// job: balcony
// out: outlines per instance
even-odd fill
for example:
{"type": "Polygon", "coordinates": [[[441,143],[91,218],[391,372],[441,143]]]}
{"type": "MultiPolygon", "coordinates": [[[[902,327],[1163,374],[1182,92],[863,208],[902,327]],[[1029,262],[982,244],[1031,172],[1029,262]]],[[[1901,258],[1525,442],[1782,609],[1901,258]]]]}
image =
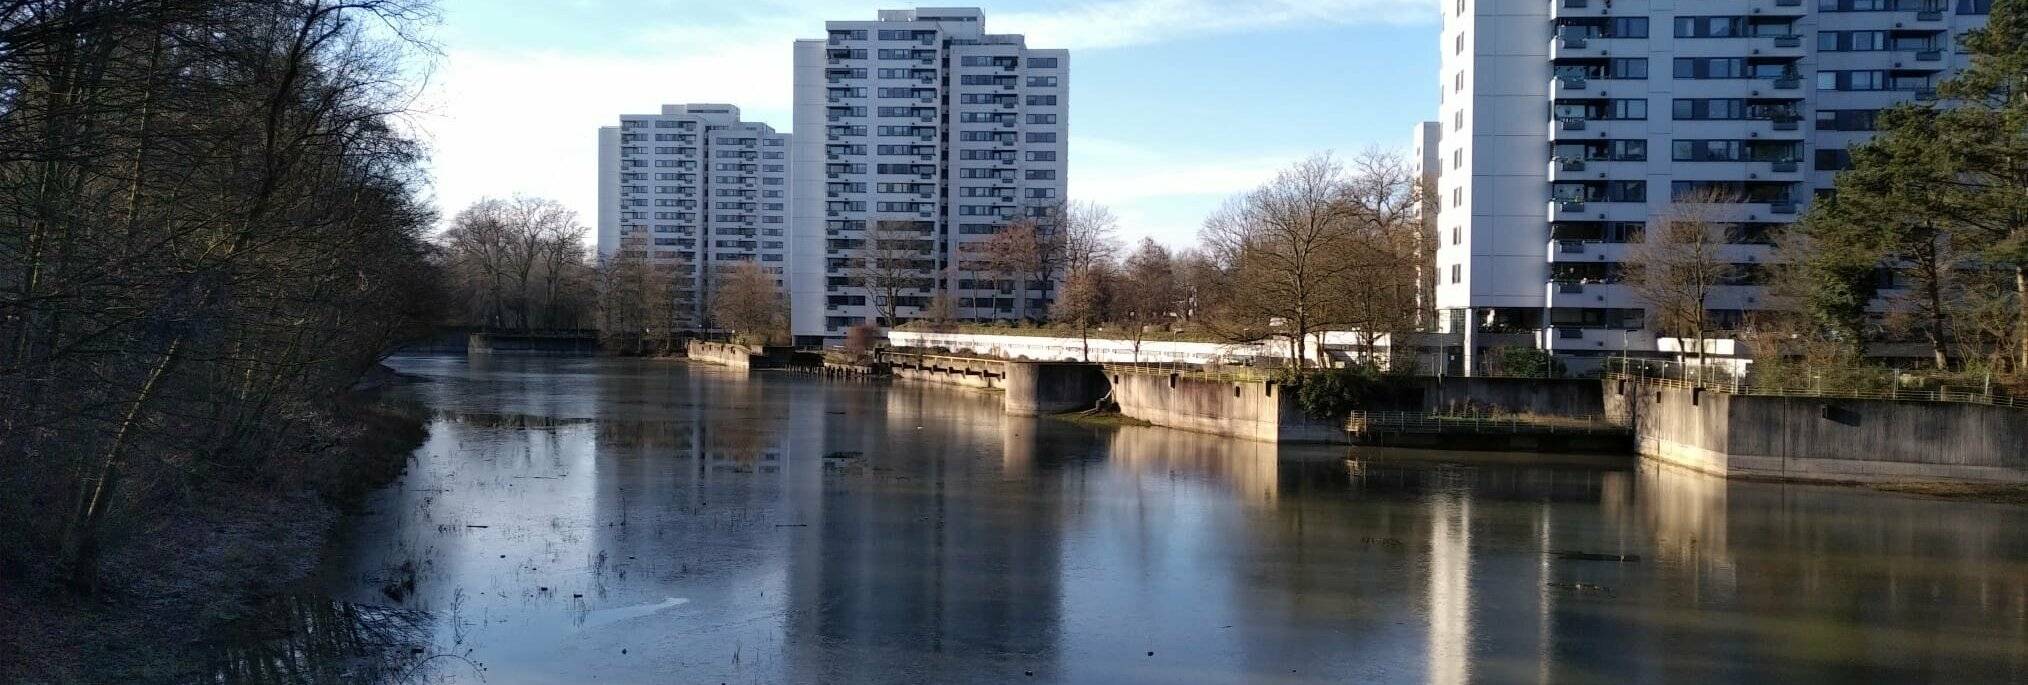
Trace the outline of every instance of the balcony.
{"type": "Polygon", "coordinates": [[[1620,328],[1552,326],[1543,331],[1539,344],[1541,348],[1552,352],[1599,351],[1617,352],[1622,350],[1641,351],[1653,349],[1653,339],[1650,333],[1640,330],[1620,328]]]}
{"type": "Polygon", "coordinates": [[[1600,0],[1551,0],[1551,17],[1552,21],[1559,18],[1572,17],[1591,17],[1604,16],[1610,14],[1610,3],[1600,0]]]}
{"type": "Polygon", "coordinates": [[[1592,90],[1588,79],[1576,77],[1554,77],[1551,82],[1549,96],[1551,100],[1564,99],[1592,98],[1599,97],[1592,90]]]}
{"type": "Polygon", "coordinates": [[[1625,261],[1628,248],[1627,243],[1610,243],[1594,240],[1552,239],[1547,244],[1547,261],[1552,263],[1619,262],[1625,261]]]}
{"type": "Polygon", "coordinates": [[[1547,203],[1547,220],[1551,222],[1610,221],[1636,221],[1645,220],[1648,206],[1644,203],[1567,201],[1553,199],[1547,203]]]}
{"type": "Polygon", "coordinates": [[[1793,35],[1778,35],[1760,39],[1752,49],[1751,54],[1755,56],[1766,57],[1801,57],[1805,54],[1801,36],[1793,35]]]}
{"type": "Polygon", "coordinates": [[[1616,283],[1588,282],[1552,282],[1546,285],[1546,300],[1549,306],[1561,308],[1614,307],[1626,305],[1634,299],[1629,289],[1624,285],[1616,283]]]}

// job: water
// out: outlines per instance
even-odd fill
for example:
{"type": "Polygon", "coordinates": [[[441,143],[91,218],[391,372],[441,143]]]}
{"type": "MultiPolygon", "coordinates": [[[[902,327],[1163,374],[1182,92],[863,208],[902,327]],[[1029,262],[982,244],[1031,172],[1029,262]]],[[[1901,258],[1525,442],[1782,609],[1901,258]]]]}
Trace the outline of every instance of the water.
{"type": "Polygon", "coordinates": [[[336,555],[327,586],[338,606],[392,607],[424,617],[399,676],[455,683],[1230,682],[2028,682],[2028,507],[1926,500],[1847,489],[1734,483],[1622,459],[1569,460],[1336,448],[1282,448],[1154,428],[1098,428],[1002,415],[996,395],[935,387],[828,382],[813,377],[633,360],[412,358],[395,366],[436,380],[405,388],[439,414],[407,478],[376,496],[336,555]]]}

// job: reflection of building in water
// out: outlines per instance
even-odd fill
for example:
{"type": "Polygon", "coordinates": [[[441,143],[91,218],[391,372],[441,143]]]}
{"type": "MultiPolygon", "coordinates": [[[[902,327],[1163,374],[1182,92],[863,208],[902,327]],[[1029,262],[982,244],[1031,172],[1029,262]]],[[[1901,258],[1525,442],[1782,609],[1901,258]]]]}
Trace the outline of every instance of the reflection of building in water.
{"type": "Polygon", "coordinates": [[[1171,476],[1182,475],[1200,478],[1214,485],[1227,488],[1243,502],[1254,505],[1273,504],[1280,488],[1278,464],[1280,449],[1276,445],[1254,441],[1219,438],[1164,428],[1126,427],[1113,433],[1110,443],[1110,466],[1114,469],[1141,476],[1171,476]]]}
{"type": "Polygon", "coordinates": [[[897,384],[877,393],[849,385],[831,392],[820,441],[794,458],[828,455],[853,467],[831,469],[809,506],[820,510],[790,548],[788,628],[790,682],[971,682],[1003,679],[1008,672],[1035,668],[1051,652],[1060,614],[1061,498],[1049,495],[1049,479],[1009,478],[1009,473],[1057,468],[1059,455],[1076,451],[1075,446],[1038,446],[1033,439],[1052,430],[1016,431],[1015,449],[1029,456],[1009,455],[1001,410],[993,396],[897,384]]]}
{"type": "Polygon", "coordinates": [[[1430,525],[1427,567],[1427,606],[1429,630],[1427,682],[1439,685],[1462,684],[1469,680],[1471,629],[1471,498],[1453,493],[1446,493],[1428,498],[1430,525]]]}
{"type": "Polygon", "coordinates": [[[1726,509],[1728,505],[1728,481],[1720,477],[1644,460],[1637,470],[1637,497],[1629,501],[1607,503],[1606,514],[1617,518],[1630,527],[1648,531],[1655,554],[1671,562],[1668,568],[1693,570],[1700,574],[1702,581],[1696,586],[1700,592],[1712,590],[1730,593],[1735,571],[1729,551],[1726,509]]]}

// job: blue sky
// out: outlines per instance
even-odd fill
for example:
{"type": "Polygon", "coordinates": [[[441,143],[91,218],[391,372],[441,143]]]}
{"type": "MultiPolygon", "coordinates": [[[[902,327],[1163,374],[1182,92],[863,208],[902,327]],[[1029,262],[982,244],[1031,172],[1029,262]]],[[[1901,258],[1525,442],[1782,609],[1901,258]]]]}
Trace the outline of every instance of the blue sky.
{"type": "MultiPolygon", "coordinates": [[[[1174,246],[1191,245],[1204,216],[1231,195],[1255,186],[1289,163],[1322,150],[1348,155],[1373,146],[1405,153],[1412,123],[1434,117],[1438,84],[1436,2],[1424,0],[1052,0],[930,4],[982,6],[990,33],[1026,33],[1030,46],[1072,49],[1070,192],[1074,198],[1107,204],[1122,218],[1122,238],[1149,236],[1174,246]]],[[[790,131],[791,42],[821,36],[825,19],[872,19],[878,9],[907,8],[909,3],[802,0],[442,0],[442,49],[416,119],[432,146],[436,200],[447,215],[482,196],[524,193],[559,199],[577,210],[586,224],[595,222],[595,130],[625,112],[655,112],[663,102],[730,102],[748,117],[790,131]]]]}

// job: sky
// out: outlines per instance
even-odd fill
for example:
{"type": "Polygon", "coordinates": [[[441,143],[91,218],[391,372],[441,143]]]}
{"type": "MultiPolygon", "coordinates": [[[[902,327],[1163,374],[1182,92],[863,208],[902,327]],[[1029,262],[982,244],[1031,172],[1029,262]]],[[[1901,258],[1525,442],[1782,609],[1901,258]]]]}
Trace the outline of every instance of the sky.
{"type": "MultiPolygon", "coordinates": [[[[1407,154],[1412,124],[1436,116],[1439,11],[1434,0],[1042,0],[966,3],[945,1],[924,6],[981,6],[990,33],[1025,33],[1029,47],[1071,49],[1069,188],[1071,198],[1106,204],[1121,220],[1120,237],[1129,242],[1148,236],[1176,248],[1193,245],[1204,217],[1232,195],[1252,189],[1292,162],[1323,151],[1346,157],[1372,147],[1407,154]]],[[[911,3],[822,0],[439,0],[442,20],[435,33],[442,50],[431,66],[414,118],[432,152],[433,200],[446,217],[481,197],[525,194],[563,201],[589,226],[596,224],[596,129],[626,113],[654,113],[663,103],[720,102],[738,105],[747,119],[791,131],[792,41],[824,37],[825,20],[872,20],[879,9],[909,9],[911,3]]]]}

